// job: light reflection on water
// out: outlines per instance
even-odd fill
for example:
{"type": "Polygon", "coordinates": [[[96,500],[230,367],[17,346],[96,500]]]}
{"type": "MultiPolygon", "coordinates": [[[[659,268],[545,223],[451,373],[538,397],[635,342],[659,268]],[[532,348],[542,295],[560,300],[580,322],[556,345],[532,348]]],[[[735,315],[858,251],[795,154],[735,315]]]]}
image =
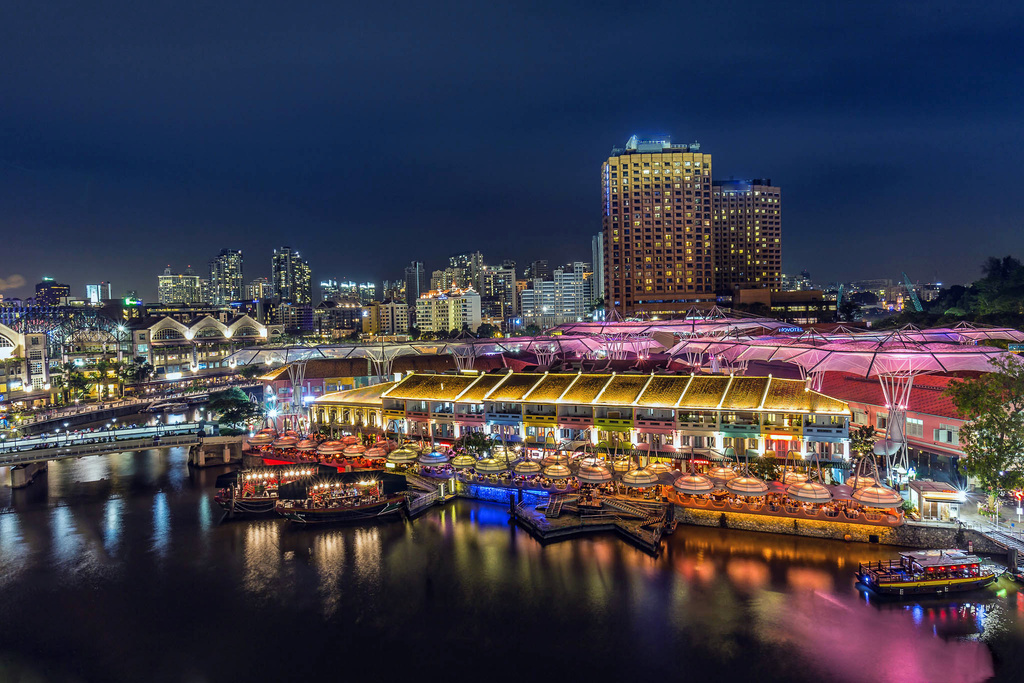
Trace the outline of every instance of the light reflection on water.
{"type": "MultiPolygon", "coordinates": [[[[190,472],[183,449],[122,454],[97,464],[86,459],[54,464],[45,478],[22,492],[2,491],[0,522],[0,586],[25,599],[12,601],[0,626],[0,671],[7,651],[28,651],[53,627],[46,614],[88,612],[89,620],[67,622],[68,637],[96,652],[53,652],[53,661],[84,666],[83,677],[93,680],[146,679],[147,667],[158,666],[170,681],[217,670],[229,650],[241,677],[290,679],[288,662],[263,661],[263,637],[273,634],[280,650],[356,652],[385,643],[403,643],[405,663],[458,651],[460,666],[494,668],[489,653],[528,648],[535,666],[555,666],[584,643],[596,653],[594,662],[574,660],[578,676],[590,680],[624,679],[644,673],[709,679],[884,681],[982,680],[991,667],[987,647],[974,639],[992,640],[1006,665],[1024,646],[1024,595],[1004,580],[1002,590],[938,603],[881,603],[854,590],[852,572],[858,562],[893,557],[893,551],[879,547],[681,526],[655,559],[610,534],[543,546],[507,522],[505,506],[458,501],[413,520],[350,527],[300,528],[275,518],[223,522],[212,497],[212,481],[224,468],[190,472]],[[230,614],[233,627],[218,630],[218,649],[191,648],[187,669],[169,642],[194,628],[196,614],[230,614]],[[102,646],[91,630],[150,654],[145,664],[124,660],[116,673],[98,662],[102,646]],[[92,596],[77,578],[87,578],[100,598],[92,596]],[[145,617],[149,636],[132,626],[145,617]],[[144,647],[150,636],[162,647],[144,647]]],[[[313,662],[309,671],[331,675],[337,662],[320,668],[313,662]]]]}

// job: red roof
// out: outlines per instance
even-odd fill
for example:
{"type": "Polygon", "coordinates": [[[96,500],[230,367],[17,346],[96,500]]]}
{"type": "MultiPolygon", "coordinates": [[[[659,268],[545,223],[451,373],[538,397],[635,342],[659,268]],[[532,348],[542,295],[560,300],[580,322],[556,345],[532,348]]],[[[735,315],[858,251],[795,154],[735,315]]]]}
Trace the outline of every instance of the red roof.
{"type": "MultiPolygon", "coordinates": [[[[908,412],[960,419],[952,400],[942,392],[954,377],[938,375],[922,375],[915,378],[908,408],[908,412]]],[[[864,378],[853,374],[828,372],[824,374],[821,393],[848,402],[885,407],[885,402],[878,378],[864,378]]]]}

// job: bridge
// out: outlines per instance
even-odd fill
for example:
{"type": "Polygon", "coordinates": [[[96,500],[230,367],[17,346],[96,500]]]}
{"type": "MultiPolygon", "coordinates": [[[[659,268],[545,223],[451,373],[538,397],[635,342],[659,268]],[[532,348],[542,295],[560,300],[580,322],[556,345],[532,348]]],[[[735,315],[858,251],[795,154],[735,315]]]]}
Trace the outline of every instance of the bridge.
{"type": "Polygon", "coordinates": [[[47,461],[118,453],[137,450],[185,446],[190,447],[200,445],[204,435],[200,432],[205,423],[189,422],[177,424],[126,428],[59,436],[43,436],[20,439],[5,443],[0,452],[0,466],[11,466],[12,487],[26,486],[37,473],[44,470],[47,461]]]}

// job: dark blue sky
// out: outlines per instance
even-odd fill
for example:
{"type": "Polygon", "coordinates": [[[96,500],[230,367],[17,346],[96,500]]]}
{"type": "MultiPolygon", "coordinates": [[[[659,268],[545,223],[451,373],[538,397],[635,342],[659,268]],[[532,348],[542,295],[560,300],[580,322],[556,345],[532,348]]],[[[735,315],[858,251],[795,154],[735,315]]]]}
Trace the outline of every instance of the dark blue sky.
{"type": "Polygon", "coordinates": [[[78,296],[88,281],[113,280],[117,295],[132,287],[149,299],[164,265],[201,267],[224,246],[244,249],[247,279],[268,273],[272,247],[287,244],[308,254],[316,278],[392,278],[414,257],[434,267],[450,253],[479,247],[490,261],[589,258],[589,237],[600,229],[599,164],[632,133],[699,142],[713,157],[715,177],[769,176],[783,188],[784,271],[807,269],[819,280],[898,276],[904,269],[916,280],[970,281],[987,254],[1024,254],[1024,195],[1019,188],[1024,136],[1024,3],[548,2],[529,3],[221,2],[7,2],[0,20],[0,286],[5,296],[27,296],[31,287],[9,288],[20,274],[31,286],[45,273],[72,284],[78,296]]]}

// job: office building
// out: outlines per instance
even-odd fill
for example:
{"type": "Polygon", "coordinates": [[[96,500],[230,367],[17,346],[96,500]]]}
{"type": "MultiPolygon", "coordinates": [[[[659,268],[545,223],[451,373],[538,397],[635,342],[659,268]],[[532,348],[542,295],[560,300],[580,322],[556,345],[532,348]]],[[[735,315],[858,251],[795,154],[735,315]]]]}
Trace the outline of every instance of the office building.
{"type": "Polygon", "coordinates": [[[712,257],[712,155],[701,152],[699,144],[672,144],[670,140],[641,141],[633,135],[624,147],[614,149],[602,168],[603,238],[606,308],[623,316],[639,314],[666,316],[684,313],[696,304],[708,304],[714,300],[712,257]]]}
{"type": "Polygon", "coordinates": [[[781,192],[779,187],[773,186],[770,179],[712,181],[712,213],[714,272],[714,291],[720,295],[727,295],[738,289],[764,288],[776,291],[782,289],[781,260],[781,192]]]}
{"type": "Polygon", "coordinates": [[[180,304],[204,304],[209,303],[204,297],[202,278],[194,274],[190,266],[181,274],[172,272],[169,265],[162,275],[158,275],[158,300],[161,305],[180,304]]]}
{"type": "Polygon", "coordinates": [[[419,298],[421,294],[429,289],[428,284],[425,278],[425,270],[422,262],[414,261],[405,268],[405,294],[407,303],[413,307],[415,300],[419,298]]]}
{"type": "Polygon", "coordinates": [[[70,285],[55,282],[53,278],[49,277],[43,277],[41,282],[36,285],[35,289],[36,293],[35,300],[38,305],[44,305],[55,306],[60,304],[70,296],[70,285]]]}
{"type": "Polygon", "coordinates": [[[484,318],[500,320],[504,327],[510,319],[516,317],[518,309],[516,291],[516,275],[514,265],[510,267],[485,266],[481,273],[481,298],[482,314],[484,318]]]}
{"type": "Polygon", "coordinates": [[[552,280],[552,272],[548,260],[535,260],[526,268],[525,277],[530,280],[540,279],[547,280],[552,280]]]}
{"type": "Polygon", "coordinates": [[[472,290],[454,289],[446,292],[432,291],[423,294],[416,302],[416,325],[422,332],[437,332],[444,333],[466,329],[474,333],[481,323],[481,304],[479,294],[472,290]]]}
{"type": "Polygon", "coordinates": [[[520,293],[520,313],[524,325],[536,324],[542,328],[549,328],[560,324],[583,321],[587,316],[589,307],[592,301],[592,287],[593,273],[588,263],[575,262],[569,267],[560,267],[555,269],[551,280],[533,279],[529,287],[520,293]]]}
{"type": "Polygon", "coordinates": [[[311,285],[312,280],[310,267],[306,261],[302,259],[299,253],[286,246],[275,250],[272,259],[272,280],[274,299],[278,302],[286,302],[301,305],[312,304],[311,285]]]}
{"type": "Polygon", "coordinates": [[[431,290],[442,291],[447,291],[451,289],[476,289],[480,283],[474,283],[474,279],[469,272],[461,268],[455,267],[449,267],[443,270],[437,270],[433,271],[431,279],[431,290]]]}
{"type": "Polygon", "coordinates": [[[333,279],[328,279],[320,282],[321,294],[321,301],[336,301],[341,298],[341,294],[338,281],[333,279]]]}
{"type": "Polygon", "coordinates": [[[252,301],[260,301],[265,299],[269,299],[273,297],[273,289],[272,284],[268,278],[264,277],[252,279],[245,289],[245,299],[252,301]]]}
{"type": "Polygon", "coordinates": [[[85,286],[86,294],[86,302],[92,305],[99,305],[103,300],[113,300],[111,282],[101,282],[97,284],[88,284],[85,286]]]}
{"type": "Polygon", "coordinates": [[[449,257],[449,267],[460,269],[467,283],[461,286],[479,289],[480,285],[480,276],[484,267],[483,254],[479,251],[473,251],[459,254],[449,257]]]}
{"type": "Polygon", "coordinates": [[[362,308],[358,300],[349,297],[324,300],[313,309],[314,326],[318,333],[324,336],[339,336],[329,334],[336,331],[350,332],[362,326],[362,308]]]}
{"type": "Polygon", "coordinates": [[[367,282],[358,284],[358,299],[363,305],[367,305],[376,299],[376,284],[374,283],[367,282]]]}
{"type": "Polygon", "coordinates": [[[593,236],[591,241],[593,274],[592,285],[593,290],[592,295],[594,299],[604,300],[605,296],[604,245],[603,233],[593,236]]]}
{"type": "Polygon", "coordinates": [[[244,297],[243,258],[241,250],[223,249],[209,262],[210,270],[210,302],[216,305],[228,304],[233,301],[241,301],[244,297]]]}
{"type": "Polygon", "coordinates": [[[373,302],[363,308],[363,332],[377,336],[389,336],[404,335],[408,333],[408,305],[403,302],[387,300],[381,302],[373,302]]]}
{"type": "Polygon", "coordinates": [[[405,301],[405,280],[384,280],[383,282],[381,295],[383,299],[400,300],[405,301]]]}

